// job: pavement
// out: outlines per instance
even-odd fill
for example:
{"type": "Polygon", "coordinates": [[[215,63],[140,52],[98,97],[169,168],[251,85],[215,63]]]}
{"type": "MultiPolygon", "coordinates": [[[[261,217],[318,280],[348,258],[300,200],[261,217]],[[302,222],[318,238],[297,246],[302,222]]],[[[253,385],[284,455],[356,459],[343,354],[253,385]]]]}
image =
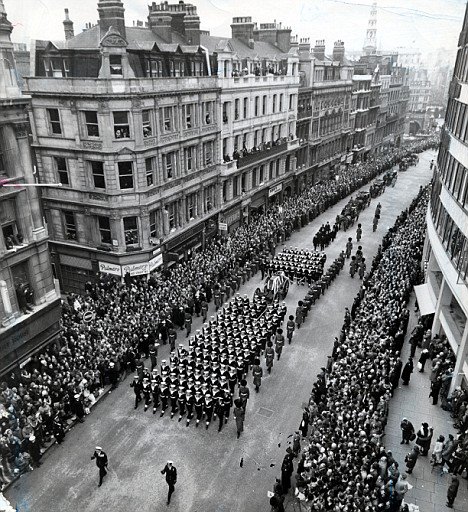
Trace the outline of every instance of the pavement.
{"type": "MultiPolygon", "coordinates": [[[[292,432],[298,428],[301,417],[301,404],[308,401],[313,382],[331,351],[334,337],[339,334],[345,307],[350,307],[361,283],[357,277],[350,279],[347,263],[344,270],[311,310],[304,325],[295,333],[292,344],[285,347],[280,361],[275,361],[272,374],[264,378],[259,394],[252,392],[248,403],[244,432],[238,440],[232,417],[220,434],[214,422],[207,431],[202,426],[185,428],[185,423],[151,414],[151,407],[145,414],[141,406],[135,412],[129,378],[99,402],[83,424],[78,424],[68,433],[64,443],[50,450],[44,455],[42,468],[24,475],[7,490],[6,496],[19,512],[100,511],[127,512],[132,509],[144,512],[167,510],[190,512],[253,512],[269,509],[267,494],[280,472],[280,466],[292,432]],[[178,480],[170,506],[166,506],[167,486],[161,472],[167,459],[173,460],[178,472],[178,480]],[[109,473],[98,489],[98,469],[90,458],[96,445],[102,446],[109,458],[109,473]]],[[[361,244],[369,265],[383,236],[402,210],[408,206],[420,187],[430,181],[429,161],[435,158],[434,150],[421,154],[418,165],[399,175],[395,188],[389,188],[361,213],[359,220],[363,228],[361,244]],[[372,233],[372,220],[377,202],[383,205],[378,231],[372,233]]],[[[313,236],[325,221],[332,223],[349,198],[345,198],[292,236],[287,246],[311,248],[313,236]]],[[[344,247],[348,236],[355,238],[355,226],[346,232],[340,231],[335,241],[326,250],[328,266],[344,247]]],[[[306,295],[307,287],[292,285],[286,300],[289,314],[293,314],[298,301],[306,295]]],[[[251,296],[256,288],[263,285],[259,273],[239,289],[241,293],[251,296]]],[[[394,417],[393,409],[387,430],[389,440],[393,429],[399,436],[399,410],[394,417]]],[[[419,400],[422,414],[435,411],[428,401],[419,400]]],[[[405,394],[413,392],[419,379],[415,377],[405,394]]],[[[160,359],[168,356],[168,347],[160,347],[160,359]]],[[[191,328],[198,329],[201,323],[197,317],[191,328]]],[[[177,344],[185,341],[180,330],[177,344]]],[[[432,484],[434,499],[440,494],[432,484]]],[[[419,476],[417,465],[411,481],[419,476]]],[[[249,374],[248,383],[253,392],[252,379],[249,374]]],[[[402,392],[398,390],[395,396],[395,404],[402,392]]],[[[445,489],[439,500],[445,500],[445,489]]],[[[208,315],[214,314],[212,304],[208,315]]]]}
{"type": "MultiPolygon", "coordinates": [[[[400,424],[403,417],[409,418],[416,430],[420,428],[422,422],[427,422],[434,430],[432,442],[428,457],[420,456],[412,473],[408,477],[408,481],[413,487],[406,495],[406,502],[418,505],[421,512],[446,512],[451,510],[445,506],[447,490],[451,480],[451,475],[446,473],[441,474],[440,467],[432,468],[430,458],[435,442],[440,434],[447,439],[449,434],[456,436],[457,432],[453,427],[453,420],[448,412],[443,410],[439,405],[432,405],[432,398],[429,398],[430,388],[429,374],[431,365],[429,360],[426,364],[425,370],[422,374],[415,368],[408,386],[401,385],[397,388],[391,401],[385,439],[385,447],[391,451],[401,470],[405,468],[404,458],[415,443],[400,445],[401,437],[400,424]]],[[[453,507],[454,512],[468,512],[468,482],[460,477],[460,483],[458,494],[453,507]]],[[[418,314],[414,312],[414,294],[409,305],[411,313],[407,338],[418,321],[418,314]]],[[[402,360],[406,361],[410,354],[410,347],[406,339],[402,352],[402,360]]],[[[417,349],[414,361],[418,361],[421,349],[417,349]]]]}

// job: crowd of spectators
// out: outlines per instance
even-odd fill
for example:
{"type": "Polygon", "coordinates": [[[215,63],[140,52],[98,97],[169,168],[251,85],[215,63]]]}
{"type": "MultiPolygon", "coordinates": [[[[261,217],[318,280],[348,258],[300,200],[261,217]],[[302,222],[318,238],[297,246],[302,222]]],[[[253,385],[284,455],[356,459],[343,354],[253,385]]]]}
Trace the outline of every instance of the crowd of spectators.
{"type": "Polygon", "coordinates": [[[395,164],[408,153],[436,146],[436,139],[417,143],[364,163],[358,163],[337,174],[336,179],[318,183],[279,205],[273,206],[253,222],[243,225],[226,237],[213,240],[202,252],[194,254],[189,260],[152,274],[149,279],[125,277],[124,283],[103,274],[96,283],[88,283],[84,296],[70,295],[63,305],[63,329],[59,340],[33,356],[21,371],[6,375],[0,385],[1,437],[2,464],[0,478],[2,482],[9,482],[16,474],[39,465],[42,451],[51,442],[62,443],[68,424],[74,420],[83,421],[106,384],[117,385],[127,372],[135,370],[141,357],[148,357],[151,341],[158,340],[161,344],[169,343],[169,325],[184,328],[188,316],[203,315],[207,304],[215,297],[220,305],[260,268],[263,252],[274,253],[276,243],[288,238],[294,229],[299,229],[330,206],[395,164]],[[83,312],[88,312],[88,321],[83,320],[83,312]]]}
{"type": "Polygon", "coordinates": [[[341,338],[336,338],[328,364],[317,377],[308,406],[304,408],[299,431],[295,433],[296,442],[288,449],[281,466],[281,480],[277,480],[271,500],[272,510],[283,511],[283,500],[291,485],[294,458],[298,457],[295,486],[297,498],[307,502],[313,510],[374,511],[398,511],[403,498],[396,490],[400,483],[400,476],[391,453],[385,449],[382,438],[385,432],[389,402],[393,391],[394,372],[399,370],[399,347],[394,339],[400,328],[405,334],[407,327],[407,305],[413,285],[420,279],[420,264],[425,234],[425,217],[429,193],[427,188],[421,190],[408,209],[402,212],[384,238],[356,299],[352,316],[347,310],[341,338]]]}

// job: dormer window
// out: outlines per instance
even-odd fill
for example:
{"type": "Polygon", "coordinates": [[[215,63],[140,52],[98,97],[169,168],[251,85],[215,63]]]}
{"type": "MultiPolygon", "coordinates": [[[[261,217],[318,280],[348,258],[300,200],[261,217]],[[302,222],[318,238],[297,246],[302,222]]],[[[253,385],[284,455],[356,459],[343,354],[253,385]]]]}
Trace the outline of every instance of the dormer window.
{"type": "Polygon", "coordinates": [[[111,55],[109,56],[110,68],[110,74],[113,76],[122,76],[122,57],[119,55],[111,55]]]}

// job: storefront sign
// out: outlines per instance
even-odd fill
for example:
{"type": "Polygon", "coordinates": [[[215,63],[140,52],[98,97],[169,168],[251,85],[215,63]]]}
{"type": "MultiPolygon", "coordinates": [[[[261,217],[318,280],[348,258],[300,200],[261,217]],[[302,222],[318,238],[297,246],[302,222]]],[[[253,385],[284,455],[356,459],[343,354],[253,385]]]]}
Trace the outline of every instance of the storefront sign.
{"type": "Polygon", "coordinates": [[[219,222],[218,226],[219,228],[219,230],[223,231],[227,231],[228,227],[227,223],[225,222],[219,222]]]}
{"type": "Polygon", "coordinates": [[[133,264],[127,265],[123,265],[122,268],[122,273],[124,277],[128,272],[131,276],[144,275],[149,273],[149,264],[150,263],[147,262],[143,263],[133,264]]]}
{"type": "Polygon", "coordinates": [[[283,184],[281,183],[274,187],[270,188],[268,192],[268,197],[271,197],[282,191],[283,184]]]}
{"type": "Polygon", "coordinates": [[[225,220],[225,221],[229,227],[230,226],[236,222],[240,220],[241,212],[239,208],[235,208],[237,209],[231,211],[231,212],[224,214],[225,220]]]}
{"type": "Polygon", "coordinates": [[[150,272],[154,270],[163,264],[163,258],[162,254],[159,254],[149,260],[148,264],[150,272]]]}
{"type": "Polygon", "coordinates": [[[106,273],[114,275],[121,276],[122,274],[121,270],[121,266],[105,262],[98,262],[99,266],[99,271],[103,273],[106,273]]]}

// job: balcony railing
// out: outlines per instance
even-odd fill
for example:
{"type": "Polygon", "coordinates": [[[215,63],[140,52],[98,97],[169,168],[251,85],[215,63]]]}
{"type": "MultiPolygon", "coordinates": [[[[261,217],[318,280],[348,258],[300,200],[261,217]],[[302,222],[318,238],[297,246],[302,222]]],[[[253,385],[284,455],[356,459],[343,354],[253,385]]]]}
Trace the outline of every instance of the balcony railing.
{"type": "Polygon", "coordinates": [[[299,139],[295,139],[291,140],[281,139],[281,141],[274,145],[268,144],[267,143],[263,149],[244,153],[243,155],[235,159],[237,162],[237,168],[241,168],[247,166],[285,151],[295,149],[299,147],[299,139]]]}

